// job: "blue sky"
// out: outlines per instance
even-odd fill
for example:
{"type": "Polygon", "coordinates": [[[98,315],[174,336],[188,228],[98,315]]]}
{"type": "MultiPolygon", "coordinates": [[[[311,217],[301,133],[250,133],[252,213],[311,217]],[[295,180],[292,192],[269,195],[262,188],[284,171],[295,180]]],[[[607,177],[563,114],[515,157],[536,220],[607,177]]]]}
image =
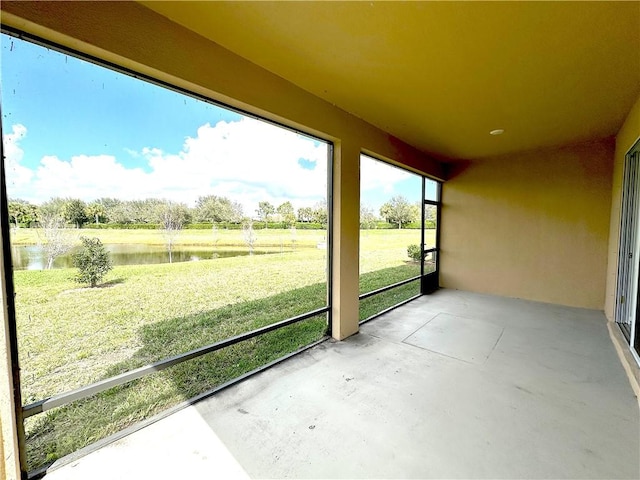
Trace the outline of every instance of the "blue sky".
{"type": "Polygon", "coordinates": [[[25,150],[25,166],[35,168],[43,155],[55,155],[66,159],[80,152],[89,155],[104,154],[117,155],[125,165],[146,166],[138,159],[121,156],[129,150],[138,151],[149,146],[169,150],[183,142],[187,132],[195,132],[198,127],[208,122],[214,124],[221,120],[238,121],[242,116],[233,112],[192,98],[95,65],[6,35],[2,35],[2,106],[5,125],[19,123],[28,127],[29,134],[23,143],[25,150]]]}
{"type": "MultiPolygon", "coordinates": [[[[6,35],[1,35],[1,71],[2,117],[9,195],[40,203],[52,196],[77,197],[87,201],[104,196],[130,199],[152,197],[168,198],[193,205],[198,195],[213,194],[228,196],[245,205],[245,213],[251,214],[258,201],[267,200],[275,204],[290,201],[297,207],[313,205],[326,195],[327,147],[324,143],[216,106],[6,35]]],[[[412,201],[418,201],[421,193],[419,177],[383,164],[363,160],[362,165],[362,203],[378,210],[381,203],[394,195],[402,194],[412,201]]]]}

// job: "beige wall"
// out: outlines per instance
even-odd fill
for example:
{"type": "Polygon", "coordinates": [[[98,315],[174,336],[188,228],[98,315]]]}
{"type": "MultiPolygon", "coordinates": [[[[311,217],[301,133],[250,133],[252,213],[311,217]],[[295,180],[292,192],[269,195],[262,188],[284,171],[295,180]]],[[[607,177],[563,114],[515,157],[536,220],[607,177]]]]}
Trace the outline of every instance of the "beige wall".
{"type": "Polygon", "coordinates": [[[453,168],[443,193],[441,284],[446,287],[588,308],[604,309],[605,282],[614,143],[611,139],[580,145],[492,158],[453,168]]]}
{"type": "Polygon", "coordinates": [[[615,304],[618,260],[618,251],[621,205],[621,195],[625,155],[640,137],[640,95],[634,106],[628,115],[616,138],[611,209],[610,216],[610,228],[608,254],[608,263],[606,281],[605,313],[608,319],[613,321],[615,304]]]}

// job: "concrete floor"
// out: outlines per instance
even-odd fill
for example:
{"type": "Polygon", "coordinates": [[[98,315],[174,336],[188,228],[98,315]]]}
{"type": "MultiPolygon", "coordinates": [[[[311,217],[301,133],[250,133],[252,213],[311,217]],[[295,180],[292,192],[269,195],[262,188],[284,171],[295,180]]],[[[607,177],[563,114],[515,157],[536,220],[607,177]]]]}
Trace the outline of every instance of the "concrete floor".
{"type": "Polygon", "coordinates": [[[327,342],[194,406],[188,408],[48,474],[46,479],[216,478],[640,478],[639,406],[609,337],[604,316],[601,312],[454,291],[440,290],[364,325],[359,334],[343,342],[327,342]]]}

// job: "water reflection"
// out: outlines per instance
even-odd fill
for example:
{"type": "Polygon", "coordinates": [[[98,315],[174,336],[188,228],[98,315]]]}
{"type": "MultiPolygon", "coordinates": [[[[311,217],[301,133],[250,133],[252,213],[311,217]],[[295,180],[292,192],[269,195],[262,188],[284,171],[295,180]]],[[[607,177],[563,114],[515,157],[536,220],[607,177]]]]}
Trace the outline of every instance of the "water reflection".
{"type": "MultiPolygon", "coordinates": [[[[136,265],[169,263],[169,256],[166,247],[135,244],[105,244],[105,248],[109,251],[114,265],[136,265]]],[[[250,255],[248,250],[220,250],[207,247],[174,247],[172,251],[172,263],[195,261],[229,257],[250,255]]],[[[40,247],[35,245],[27,246],[12,246],[12,252],[13,268],[17,270],[43,270],[46,266],[46,259],[40,247]]],[[[71,255],[80,247],[76,247],[67,254],[57,257],[53,264],[53,268],[73,268],[71,255]]],[[[271,252],[253,250],[254,255],[266,254],[271,252]]]]}

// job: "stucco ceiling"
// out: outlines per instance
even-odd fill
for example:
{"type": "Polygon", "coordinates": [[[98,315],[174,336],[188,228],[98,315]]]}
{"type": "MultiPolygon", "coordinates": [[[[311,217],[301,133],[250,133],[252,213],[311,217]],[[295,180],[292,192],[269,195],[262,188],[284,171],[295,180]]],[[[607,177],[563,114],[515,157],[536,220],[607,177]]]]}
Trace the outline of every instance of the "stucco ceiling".
{"type": "Polygon", "coordinates": [[[310,92],[424,150],[442,157],[472,159],[511,152],[573,143],[615,135],[640,92],[640,2],[584,2],[469,2],[141,2],[147,7],[217,43],[310,92]],[[491,136],[488,131],[499,128],[506,130],[502,136],[491,136]]]}

